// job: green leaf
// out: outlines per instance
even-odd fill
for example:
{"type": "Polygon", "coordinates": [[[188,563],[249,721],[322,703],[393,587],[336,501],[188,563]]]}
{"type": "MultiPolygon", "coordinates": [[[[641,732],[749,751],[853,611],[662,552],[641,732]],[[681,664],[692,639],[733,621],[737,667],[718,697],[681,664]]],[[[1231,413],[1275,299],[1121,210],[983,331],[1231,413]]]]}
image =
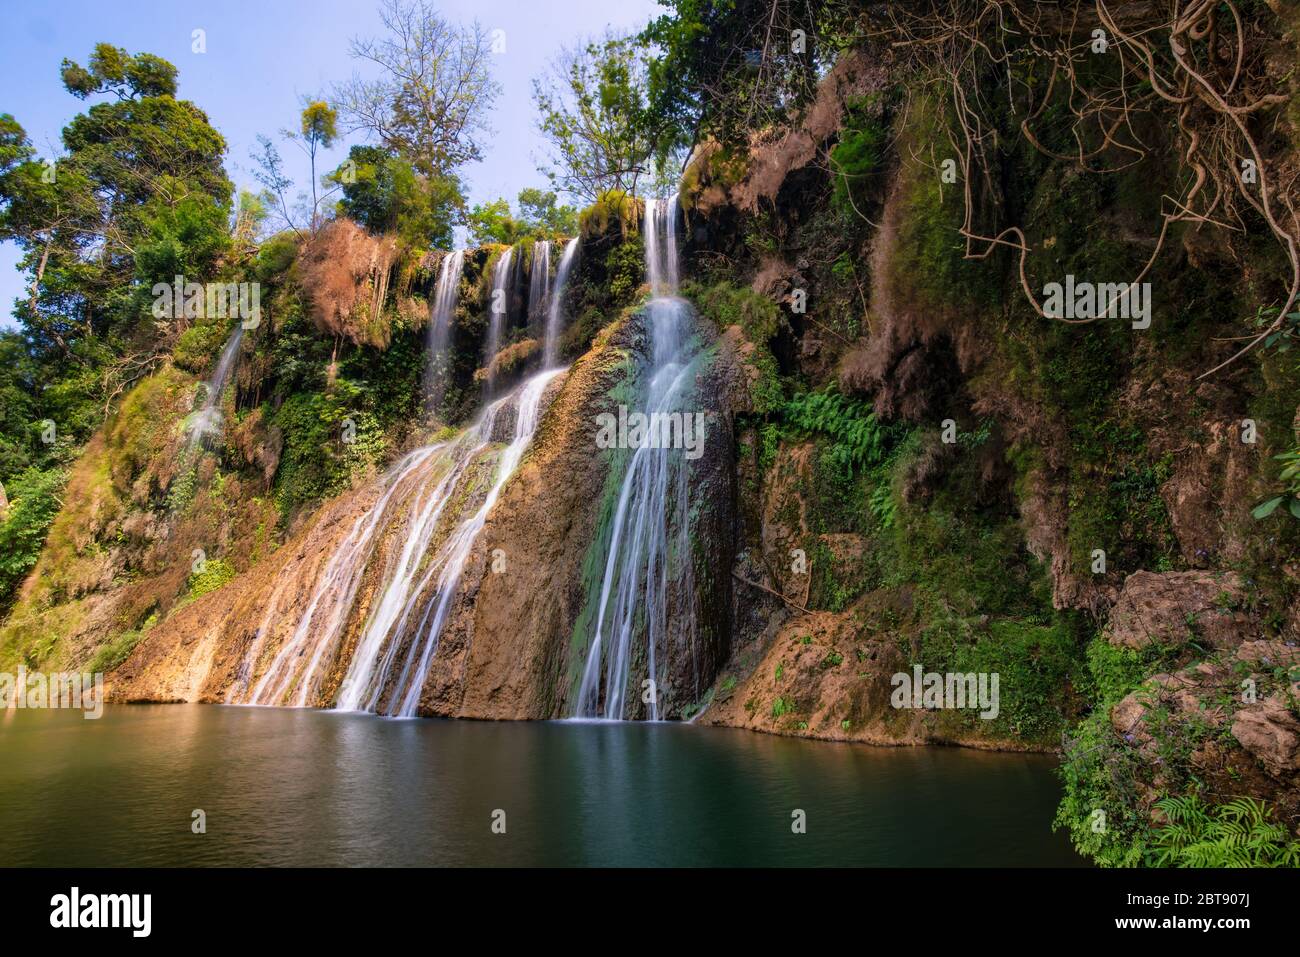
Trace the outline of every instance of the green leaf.
{"type": "Polygon", "coordinates": [[[1252,516],[1256,519],[1262,519],[1272,514],[1284,499],[1284,496],[1277,496],[1262,503],[1252,510],[1252,516]]]}

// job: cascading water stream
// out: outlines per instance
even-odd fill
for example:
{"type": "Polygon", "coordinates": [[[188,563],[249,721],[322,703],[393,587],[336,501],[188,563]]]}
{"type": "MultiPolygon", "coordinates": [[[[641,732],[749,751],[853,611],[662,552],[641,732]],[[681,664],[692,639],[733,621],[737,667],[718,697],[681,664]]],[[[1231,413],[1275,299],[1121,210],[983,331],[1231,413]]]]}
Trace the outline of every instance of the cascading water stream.
{"type": "Polygon", "coordinates": [[[220,433],[223,423],[220,407],[221,397],[235,365],[242,336],[243,324],[237,324],[223,348],[213,372],[205,384],[204,402],[188,421],[187,426],[188,433],[187,448],[191,449],[200,443],[220,433]]]}
{"type": "Polygon", "coordinates": [[[534,243],[530,267],[529,297],[527,318],[530,325],[535,323],[540,327],[543,323],[548,310],[551,291],[550,253],[552,243],[540,240],[534,243]]]}
{"type": "Polygon", "coordinates": [[[514,248],[510,247],[503,252],[497,260],[493,270],[491,294],[488,305],[489,317],[489,327],[484,359],[488,369],[488,394],[491,395],[495,384],[495,369],[493,361],[500,349],[504,330],[508,317],[510,298],[513,291],[513,276],[514,248]]]}
{"type": "MultiPolygon", "coordinates": [[[[242,703],[264,705],[294,704],[301,707],[309,703],[311,663],[320,661],[327,650],[333,649],[341,635],[368,563],[397,503],[406,499],[411,493],[411,485],[427,478],[425,467],[445,446],[433,444],[406,454],[384,477],[382,495],[368,513],[359,517],[336,548],[320,574],[312,595],[291,637],[281,646],[272,662],[251,690],[234,698],[242,703]],[[292,702],[286,700],[292,690],[294,694],[292,702]]],[[[246,656],[243,670],[251,674],[266,637],[268,621],[260,629],[254,645],[246,656]]]]}
{"type": "Polygon", "coordinates": [[[559,338],[562,331],[563,313],[563,296],[569,274],[580,246],[580,237],[574,236],[566,245],[557,268],[547,314],[544,337],[543,368],[550,368],[557,363],[559,338]]]}
{"type": "MultiPolygon", "coordinates": [[[[540,404],[547,385],[564,370],[547,370],[526,381],[516,392],[514,438],[497,460],[495,480],[478,510],[456,528],[438,550],[416,587],[405,586],[406,595],[396,627],[386,641],[386,653],[379,659],[377,643],[353,656],[338,702],[339,710],[380,710],[380,698],[389,683],[409,623],[422,603],[425,608],[405,654],[403,664],[384,712],[397,717],[415,716],[421,691],[459,585],[465,563],[493,505],[530,444],[540,419],[540,404]]],[[[477,428],[483,445],[489,442],[496,416],[506,400],[501,400],[489,407],[477,428]]]]}
{"type": "MultiPolygon", "coordinates": [[[[474,424],[454,440],[417,449],[401,458],[384,477],[379,498],[366,514],[356,520],[319,573],[311,597],[293,631],[255,684],[251,680],[269,635],[274,608],[269,608],[238,670],[228,701],[245,704],[308,706],[316,702],[336,658],[361,587],[379,556],[386,536],[394,540],[380,570],[381,577],[334,703],[339,710],[376,711],[403,716],[415,715],[421,689],[468,556],[494,502],[523,455],[536,430],[544,388],[561,370],[549,370],[528,380],[510,394],[491,404],[474,424]],[[435,544],[438,530],[456,518],[447,511],[465,496],[483,457],[492,454],[494,425],[507,408],[516,411],[513,441],[496,456],[492,484],[479,507],[435,544]],[[402,648],[406,649],[400,674],[393,680],[396,662],[402,648]]],[[[270,605],[277,606],[288,579],[277,582],[270,605]]]]}
{"type": "Polygon", "coordinates": [[[465,250],[449,252],[443,259],[434,297],[431,305],[424,390],[426,411],[433,412],[441,405],[448,379],[448,349],[451,327],[464,265],[465,250]]]}
{"type": "MultiPolygon", "coordinates": [[[[659,683],[658,658],[667,641],[669,603],[676,578],[671,572],[672,528],[685,529],[687,501],[682,484],[686,476],[679,451],[644,442],[633,450],[617,501],[596,612],[595,628],[585,663],[575,708],[577,718],[625,719],[629,686],[637,640],[644,641],[646,671],[651,682],[659,683]]],[[[678,272],[676,241],[677,196],[664,201],[647,200],[645,215],[646,266],[652,297],[644,309],[650,328],[651,350],[645,408],[650,415],[680,412],[693,357],[688,334],[691,316],[688,304],[677,298],[678,272]]],[[[658,694],[648,695],[648,713],[651,720],[659,720],[658,694]]],[[[690,565],[683,558],[678,540],[679,564],[690,565]]]]}

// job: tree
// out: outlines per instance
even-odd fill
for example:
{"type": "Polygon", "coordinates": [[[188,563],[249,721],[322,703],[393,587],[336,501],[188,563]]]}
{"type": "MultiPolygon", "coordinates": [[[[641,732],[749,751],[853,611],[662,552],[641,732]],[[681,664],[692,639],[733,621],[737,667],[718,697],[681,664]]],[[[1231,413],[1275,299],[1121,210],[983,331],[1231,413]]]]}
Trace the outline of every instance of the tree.
{"type": "Polygon", "coordinates": [[[608,37],[562,53],[552,65],[548,76],[534,81],[534,100],[539,113],[539,129],[552,146],[551,166],[541,169],[554,187],[592,202],[611,188],[635,194],[638,182],[651,173],[655,141],[652,118],[648,108],[645,48],[634,38],[608,37]]]}
{"type": "Polygon", "coordinates": [[[95,94],[113,93],[120,99],[137,99],[145,97],[175,96],[177,68],[165,60],[147,53],[130,56],[124,49],[101,43],[96,45],[89,60],[89,68],[84,68],[70,60],[64,59],[61,66],[61,76],[66,89],[75,96],[83,100],[95,94]]]}
{"type": "Polygon", "coordinates": [[[306,104],[301,114],[300,135],[293,139],[302,145],[310,160],[312,198],[311,213],[311,228],[314,233],[319,226],[319,202],[317,191],[316,157],[319,149],[330,147],[337,135],[337,112],[322,100],[313,100],[306,104]]]}
{"type": "Polygon", "coordinates": [[[558,204],[557,194],[553,191],[546,191],[531,187],[521,190],[518,196],[518,204],[521,218],[540,234],[546,234],[544,238],[554,238],[561,235],[568,236],[576,235],[578,228],[577,211],[571,206],[558,204]]]}
{"type": "Polygon", "coordinates": [[[448,248],[452,243],[454,222],[464,203],[459,180],[450,175],[420,176],[407,160],[384,148],[373,146],[352,146],[346,163],[330,175],[330,179],[340,184],[343,196],[339,203],[340,211],[372,232],[395,234],[413,248],[435,247],[448,248]]]}
{"type": "Polygon", "coordinates": [[[508,201],[504,197],[488,203],[475,205],[467,215],[467,224],[469,232],[469,241],[471,245],[484,245],[490,243],[513,245],[525,236],[526,230],[523,223],[513,215],[508,201]]]}
{"type": "Polygon", "coordinates": [[[379,67],[381,76],[371,81],[356,75],[335,89],[335,100],[349,132],[362,131],[377,137],[382,145],[407,159],[418,173],[427,176],[444,175],[483,155],[479,138],[489,130],[485,118],[501,89],[489,72],[490,41],[487,33],[477,22],[468,28],[456,27],[439,17],[427,0],[383,0],[379,12],[388,34],[377,39],[353,39],[350,55],[379,67]]]}
{"type": "Polygon", "coordinates": [[[862,32],[858,22],[867,6],[839,0],[662,0],[668,11],[650,23],[639,38],[660,52],[648,69],[648,96],[658,154],[690,149],[707,136],[729,146],[746,144],[751,131],[787,122],[792,113],[807,105],[815,94],[817,84],[841,50],[855,42],[862,32]]]}
{"type": "Polygon", "coordinates": [[[39,414],[58,421],[60,434],[83,435],[96,426],[108,401],[153,366],[163,338],[148,307],[149,264],[183,263],[189,276],[213,270],[227,242],[231,186],[221,163],[226,144],[197,106],[174,98],[176,70],[170,63],[148,54],[133,56],[106,44],[98,44],[86,68],[65,59],[60,70],[66,89],[80,100],[103,94],[116,99],[96,103],[72,120],[61,133],[65,154],[57,159],[38,157],[21,127],[11,116],[0,117],[0,239],[12,239],[24,253],[19,267],[30,279],[30,291],[14,308],[44,383],[39,395],[39,414]]]}
{"type": "Polygon", "coordinates": [[[515,216],[507,199],[501,198],[489,203],[476,205],[466,216],[471,244],[480,245],[491,243],[512,245],[526,238],[555,240],[563,236],[573,236],[577,231],[577,212],[570,206],[558,205],[556,193],[527,187],[518,196],[519,214],[515,216]]]}

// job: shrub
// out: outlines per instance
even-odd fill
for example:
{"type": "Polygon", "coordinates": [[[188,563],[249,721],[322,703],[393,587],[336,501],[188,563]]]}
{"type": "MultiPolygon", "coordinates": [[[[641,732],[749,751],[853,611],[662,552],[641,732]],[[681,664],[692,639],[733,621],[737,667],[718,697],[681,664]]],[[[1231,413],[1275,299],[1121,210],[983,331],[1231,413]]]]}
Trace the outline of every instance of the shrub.
{"type": "Polygon", "coordinates": [[[7,609],[18,587],[36,563],[50,526],[61,506],[60,496],[67,474],[58,469],[43,470],[28,468],[8,484],[6,491],[9,501],[8,509],[0,517],[0,611],[7,609]]]}

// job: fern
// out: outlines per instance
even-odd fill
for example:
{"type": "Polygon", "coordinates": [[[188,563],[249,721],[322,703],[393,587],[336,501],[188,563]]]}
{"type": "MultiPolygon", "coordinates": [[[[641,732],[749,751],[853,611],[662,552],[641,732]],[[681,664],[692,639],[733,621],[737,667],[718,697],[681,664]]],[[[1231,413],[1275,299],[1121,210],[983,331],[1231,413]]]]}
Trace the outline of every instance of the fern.
{"type": "Polygon", "coordinates": [[[818,433],[830,436],[841,449],[847,461],[855,468],[879,464],[887,454],[892,435],[889,428],[881,424],[866,403],[845,396],[835,391],[800,393],[785,403],[784,417],[789,427],[806,434],[818,433]]]}
{"type": "Polygon", "coordinates": [[[1293,840],[1286,828],[1274,818],[1274,810],[1264,802],[1253,798],[1244,797],[1213,807],[1205,805],[1196,793],[1183,796],[1166,797],[1156,803],[1167,822],[1154,832],[1150,862],[1156,866],[1209,868],[1280,867],[1300,867],[1300,841],[1293,840]]]}

